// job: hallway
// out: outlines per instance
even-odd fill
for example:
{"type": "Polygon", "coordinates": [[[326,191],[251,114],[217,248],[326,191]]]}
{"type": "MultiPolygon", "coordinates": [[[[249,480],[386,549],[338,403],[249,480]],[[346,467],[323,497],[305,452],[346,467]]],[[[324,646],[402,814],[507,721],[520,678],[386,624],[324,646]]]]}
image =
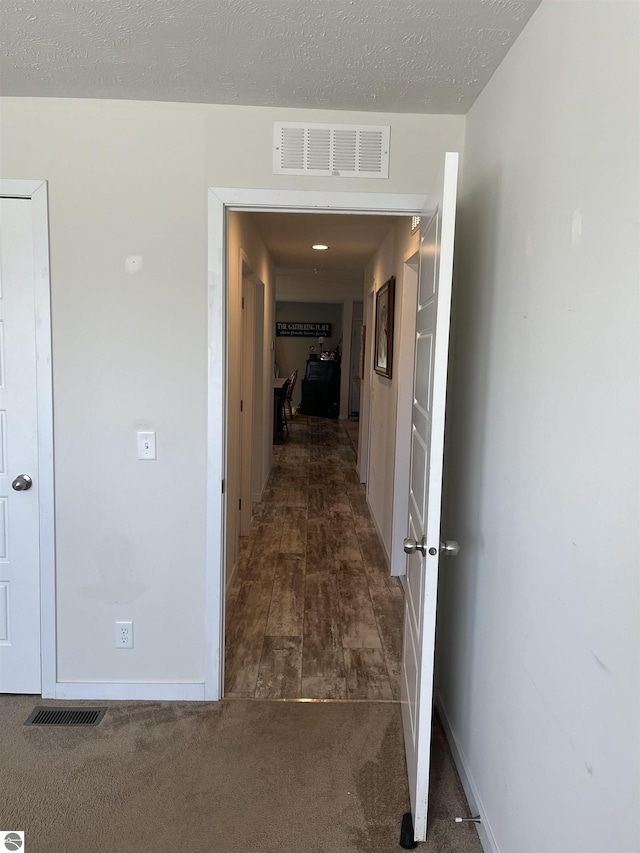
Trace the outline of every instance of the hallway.
{"type": "Polygon", "coordinates": [[[237,575],[227,601],[225,695],[231,697],[399,700],[404,597],[399,581],[390,577],[357,473],[353,449],[342,424],[331,420],[294,418],[287,442],[274,448],[274,465],[261,503],[255,506],[250,536],[241,539],[237,575]]]}

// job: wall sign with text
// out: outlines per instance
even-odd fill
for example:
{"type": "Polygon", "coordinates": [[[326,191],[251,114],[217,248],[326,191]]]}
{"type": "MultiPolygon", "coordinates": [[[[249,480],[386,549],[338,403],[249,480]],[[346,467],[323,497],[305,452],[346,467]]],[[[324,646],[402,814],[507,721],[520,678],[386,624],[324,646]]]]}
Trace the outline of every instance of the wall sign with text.
{"type": "Polygon", "coordinates": [[[276,322],[276,336],[303,337],[309,337],[314,338],[323,337],[327,338],[331,337],[332,327],[332,323],[315,323],[293,322],[276,322]]]}

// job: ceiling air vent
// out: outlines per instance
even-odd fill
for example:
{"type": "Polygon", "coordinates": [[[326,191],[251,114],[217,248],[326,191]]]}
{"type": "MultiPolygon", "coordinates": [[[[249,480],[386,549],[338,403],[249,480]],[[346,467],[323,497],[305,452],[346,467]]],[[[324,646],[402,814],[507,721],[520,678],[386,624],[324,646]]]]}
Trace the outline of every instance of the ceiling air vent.
{"type": "Polygon", "coordinates": [[[274,127],[274,174],[375,178],[388,178],[390,126],[308,124],[292,122],[275,122],[274,127]]]}

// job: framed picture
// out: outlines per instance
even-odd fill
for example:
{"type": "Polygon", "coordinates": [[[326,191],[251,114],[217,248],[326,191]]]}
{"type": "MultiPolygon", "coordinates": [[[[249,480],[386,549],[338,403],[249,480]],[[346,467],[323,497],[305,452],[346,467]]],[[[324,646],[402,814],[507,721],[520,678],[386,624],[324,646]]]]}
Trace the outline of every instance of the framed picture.
{"type": "Polygon", "coordinates": [[[387,282],[380,287],[376,293],[374,356],[374,371],[380,375],[391,378],[392,374],[393,344],[394,316],[395,278],[391,277],[387,282]]]}

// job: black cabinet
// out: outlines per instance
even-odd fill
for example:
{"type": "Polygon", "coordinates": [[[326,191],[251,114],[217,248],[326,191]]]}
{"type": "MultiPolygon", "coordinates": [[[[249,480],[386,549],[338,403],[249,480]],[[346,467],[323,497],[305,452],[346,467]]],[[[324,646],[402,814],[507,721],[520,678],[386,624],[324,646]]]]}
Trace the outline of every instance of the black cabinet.
{"type": "Polygon", "coordinates": [[[339,363],[335,361],[313,360],[309,359],[306,366],[305,377],[302,381],[302,401],[301,410],[302,414],[320,417],[335,418],[339,417],[340,383],[341,372],[339,363]]]}

